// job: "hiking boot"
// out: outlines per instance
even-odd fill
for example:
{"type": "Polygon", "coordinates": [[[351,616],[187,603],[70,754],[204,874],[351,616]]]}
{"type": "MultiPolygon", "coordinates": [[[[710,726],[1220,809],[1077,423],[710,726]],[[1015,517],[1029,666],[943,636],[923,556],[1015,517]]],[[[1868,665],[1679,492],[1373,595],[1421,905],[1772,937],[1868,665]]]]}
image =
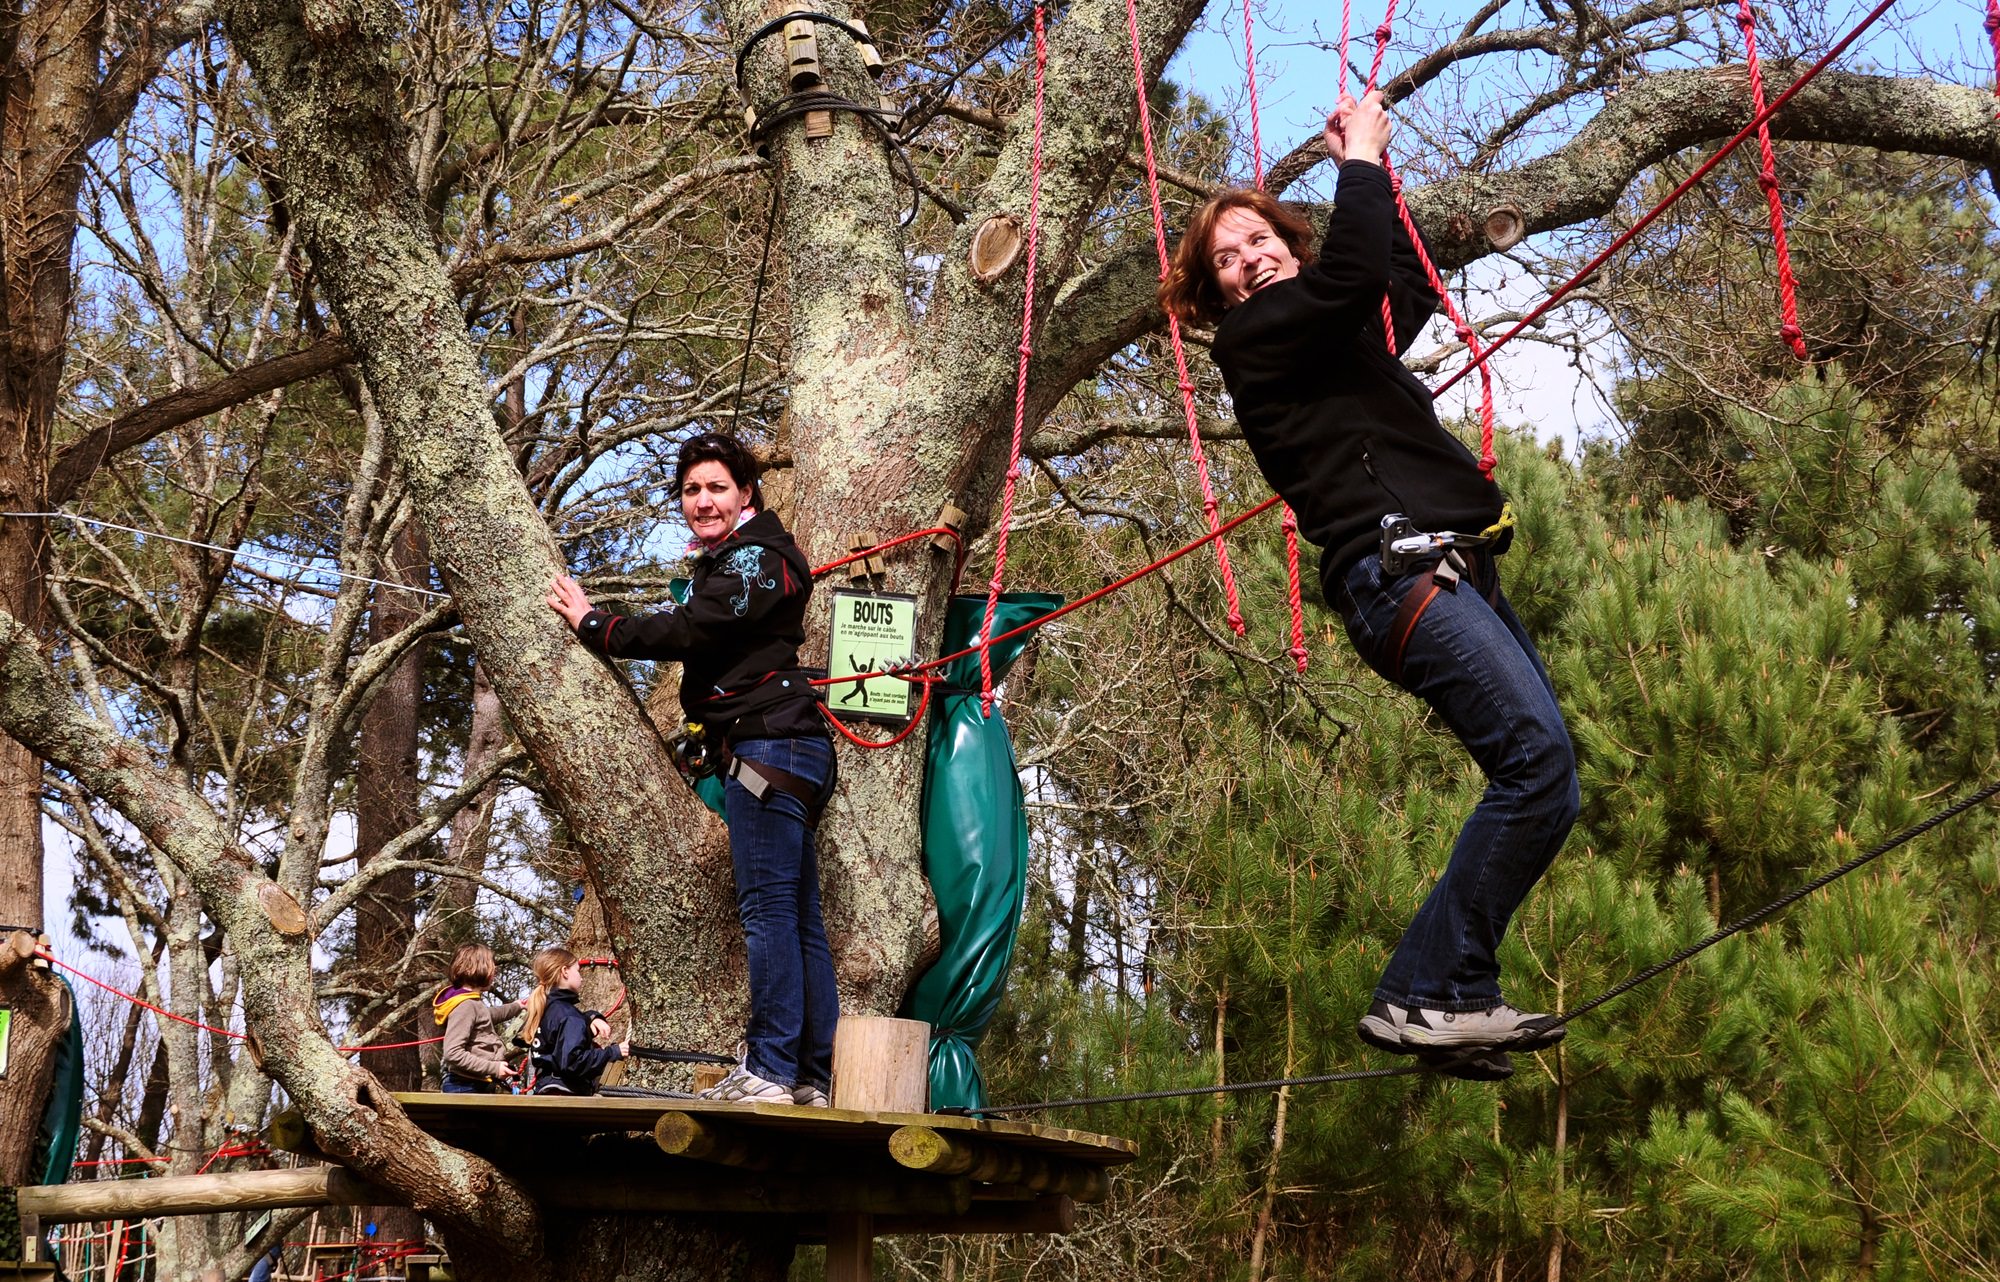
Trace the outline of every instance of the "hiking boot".
{"type": "Polygon", "coordinates": [[[807,1107],[826,1108],[831,1106],[829,1095],[824,1088],[809,1083],[801,1082],[793,1087],[791,1093],[791,1102],[798,1106],[807,1107]]]}
{"type": "Polygon", "coordinates": [[[1481,1048],[1533,1051],[1553,1046],[1563,1038],[1567,1029],[1548,1015],[1523,1013],[1502,1002],[1482,1011],[1452,1012],[1405,1008],[1377,999],[1357,1026],[1357,1035],[1370,1045],[1395,1054],[1414,1054],[1424,1050],[1451,1050],[1481,1048]]]}
{"type": "Polygon", "coordinates": [[[1489,1050],[1462,1050],[1457,1052],[1423,1051],[1418,1053],[1418,1062],[1432,1071],[1458,1079],[1474,1081],[1500,1081],[1511,1077],[1515,1071],[1511,1056],[1507,1051],[1489,1050]]]}
{"type": "Polygon", "coordinates": [[[749,1071],[746,1064],[740,1063],[714,1085],[698,1093],[697,1098],[710,1101],[731,1102],[768,1102],[790,1104],[794,1102],[793,1088],[769,1081],[749,1071]]]}

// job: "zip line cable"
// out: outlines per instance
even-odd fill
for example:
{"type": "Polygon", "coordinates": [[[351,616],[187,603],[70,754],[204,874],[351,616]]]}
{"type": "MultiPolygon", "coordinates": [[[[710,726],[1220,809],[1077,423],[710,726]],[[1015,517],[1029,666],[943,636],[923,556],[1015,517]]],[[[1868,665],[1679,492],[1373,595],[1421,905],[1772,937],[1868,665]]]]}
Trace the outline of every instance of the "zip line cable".
{"type": "MultiPolygon", "coordinates": [[[[1761,923],[1817,891],[2000,794],[2000,780],[1995,780],[1847,861],[1724,926],[1551,1020],[1552,1027],[1563,1027],[1731,937],[1761,923]]],[[[1168,1089],[1109,1096],[1074,1098],[962,1110],[965,1114],[976,1116],[1230,1093],[1434,1073],[1458,1059],[1508,1048],[1501,1045],[1468,1049],[1452,1061],[1251,1082],[1168,1089]]]]}
{"type": "Polygon", "coordinates": [[[60,519],[213,551],[233,557],[257,560],[312,574],[318,574],[416,594],[437,599],[449,599],[450,594],[343,571],[314,566],[269,554],[229,547],[62,511],[0,511],[0,518],[25,518],[60,519]]]}

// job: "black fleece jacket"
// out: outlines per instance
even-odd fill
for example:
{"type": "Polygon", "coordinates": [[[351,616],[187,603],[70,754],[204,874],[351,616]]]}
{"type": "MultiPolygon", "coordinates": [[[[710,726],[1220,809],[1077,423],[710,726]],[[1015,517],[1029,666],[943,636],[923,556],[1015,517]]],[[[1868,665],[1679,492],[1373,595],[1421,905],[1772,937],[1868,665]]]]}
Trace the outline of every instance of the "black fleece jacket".
{"type": "Polygon", "coordinates": [[[777,518],[769,512],[759,512],[717,547],[705,550],[694,562],[686,604],[669,603],[654,613],[632,618],[593,609],[576,629],[584,643],[612,657],[679,661],[684,665],[679,697],[689,719],[730,743],[749,738],[825,737],[808,674],[798,667],[797,649],[804,641],[804,619],[811,588],[810,565],[777,518]]]}
{"type": "Polygon", "coordinates": [[[617,1046],[597,1046],[590,1032],[591,1020],[602,1017],[600,1012],[579,1010],[576,991],[555,987],[548,992],[547,1002],[534,1036],[532,1062],[538,1079],[555,1078],[576,1095],[594,1094],[604,1068],[624,1057],[617,1046]]]}
{"type": "Polygon", "coordinates": [[[1376,165],[1352,159],[1341,166],[1337,202],[1317,259],[1294,278],[1266,286],[1224,315],[1212,349],[1247,440],[1265,477],[1297,513],[1302,535],[1322,549],[1322,581],[1336,582],[1350,564],[1379,545],[1380,517],[1400,511],[1424,531],[1480,532],[1499,518],[1504,500],[1497,486],[1479,472],[1474,455],[1436,418],[1429,390],[1386,348],[1380,302],[1387,289],[1400,351],[1416,338],[1438,303],[1401,221],[1386,171],[1376,165]]]}

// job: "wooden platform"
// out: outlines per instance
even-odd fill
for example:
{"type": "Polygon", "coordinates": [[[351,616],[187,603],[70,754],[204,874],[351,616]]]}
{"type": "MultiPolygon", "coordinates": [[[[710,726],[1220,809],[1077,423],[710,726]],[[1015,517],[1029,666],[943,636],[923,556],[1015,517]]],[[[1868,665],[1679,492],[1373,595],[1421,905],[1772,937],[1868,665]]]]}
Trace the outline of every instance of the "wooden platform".
{"type": "Polygon", "coordinates": [[[1110,1170],[1138,1156],[1132,1141],[1050,1126],[921,1113],[882,1113],[764,1103],[723,1103],[690,1099],[408,1093],[396,1097],[418,1126],[455,1145],[481,1154],[525,1181],[550,1205],[605,1212],[689,1212],[786,1217],[786,1230],[803,1240],[827,1242],[829,1282],[868,1278],[873,1236],[900,1233],[1065,1233],[1074,1226],[1075,1202],[1098,1202],[1108,1194],[1110,1170]],[[545,1179],[551,1168],[592,1174],[559,1188],[545,1179]]]}

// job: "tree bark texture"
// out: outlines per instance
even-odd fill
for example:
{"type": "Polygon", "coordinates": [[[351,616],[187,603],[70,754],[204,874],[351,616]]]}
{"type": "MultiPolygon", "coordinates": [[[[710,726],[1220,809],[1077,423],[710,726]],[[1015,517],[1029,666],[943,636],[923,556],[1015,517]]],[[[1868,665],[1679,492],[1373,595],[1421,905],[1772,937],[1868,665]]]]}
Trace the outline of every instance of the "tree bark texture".
{"type": "MultiPolygon", "coordinates": [[[[98,60],[104,37],[105,8],[92,0],[71,0],[0,11],[5,38],[0,65],[0,223],[0,511],[45,511],[43,476],[66,344],[71,294],[70,254],[76,225],[76,204],[96,103],[98,60]]],[[[59,1017],[56,981],[45,971],[22,967],[4,980],[5,996],[15,1004],[13,1062],[0,1094],[0,1172],[12,1184],[26,1173],[42,1102],[48,1089],[58,1028],[43,1021],[59,1017]]],[[[43,851],[40,828],[41,762],[22,745],[0,740],[0,926],[43,928],[43,851]]],[[[44,620],[45,525],[38,517],[0,517],[0,604],[39,638],[44,620]]]]}
{"type": "Polygon", "coordinates": [[[484,1161],[441,1144],[413,1125],[377,1080],[339,1055],[318,1016],[313,991],[309,937],[285,930],[268,905],[282,893],[264,875],[260,860],[222,824],[201,795],[153,765],[143,747],[115,735],[80,712],[19,621],[0,612],[0,728],[48,761],[71,773],[169,858],[206,914],[231,941],[243,976],[242,1010],[267,1070],[306,1118],[320,1147],[359,1175],[392,1189],[455,1236],[454,1254],[472,1276],[503,1276],[539,1282],[559,1276],[544,1258],[538,1207],[521,1189],[484,1161]]]}

